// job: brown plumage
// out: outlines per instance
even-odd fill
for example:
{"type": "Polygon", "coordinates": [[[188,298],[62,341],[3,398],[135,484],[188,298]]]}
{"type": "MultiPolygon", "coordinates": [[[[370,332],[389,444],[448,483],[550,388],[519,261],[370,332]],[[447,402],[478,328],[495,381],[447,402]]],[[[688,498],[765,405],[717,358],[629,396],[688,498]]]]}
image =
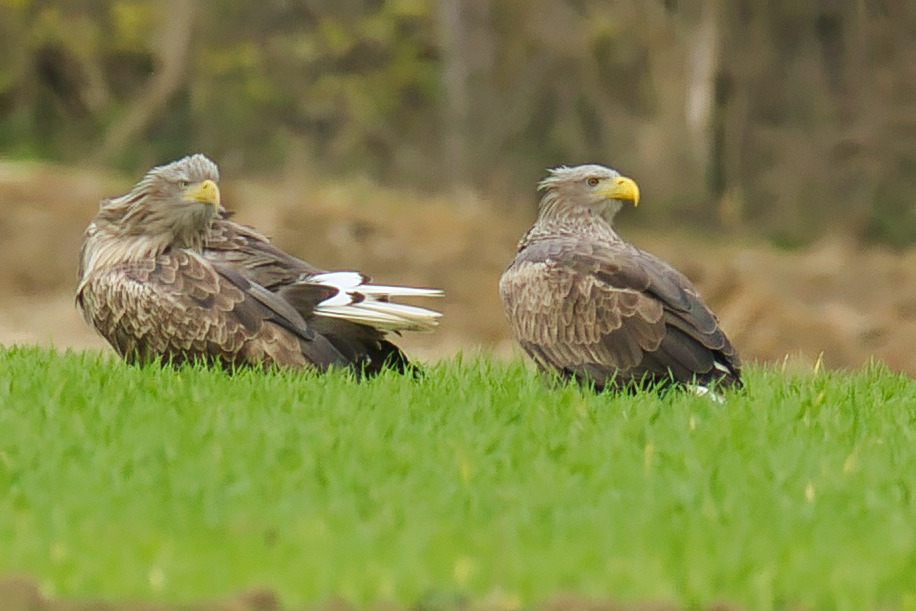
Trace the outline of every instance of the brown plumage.
{"type": "Polygon", "coordinates": [[[87,321],[129,362],[160,361],[178,363],[193,359],[234,365],[313,367],[322,370],[335,366],[373,373],[388,365],[403,370],[409,367],[406,356],[385,337],[387,333],[408,330],[430,331],[437,325],[438,312],[391,302],[389,297],[440,295],[441,290],[377,286],[356,272],[324,272],[274,247],[264,235],[228,219],[228,214],[220,205],[217,166],[203,155],[193,155],[151,170],[126,196],[102,201],[98,214],[87,229],[81,255],[77,301],[87,321]]]}
{"type": "Polygon", "coordinates": [[[376,373],[384,364],[403,372],[410,368],[408,359],[398,347],[386,338],[388,331],[433,331],[438,313],[423,309],[389,302],[389,298],[399,296],[440,296],[442,292],[436,289],[372,285],[368,277],[356,272],[330,272],[316,267],[277,248],[262,234],[251,228],[232,221],[231,214],[222,208],[213,223],[205,245],[204,255],[210,262],[231,266],[249,280],[281,296],[293,305],[306,318],[313,329],[332,344],[348,362],[376,373]],[[349,296],[339,311],[333,311],[333,304],[328,304],[335,297],[349,296]]]}
{"type": "Polygon", "coordinates": [[[500,280],[499,294],[516,339],[541,369],[592,384],[597,388],[655,387],[672,384],[741,386],[739,356],[690,280],[663,261],[621,240],[610,223],[624,201],[639,202],[636,182],[598,164],[555,169],[538,185],[543,194],[537,221],[519,243],[517,255],[500,280]]]}

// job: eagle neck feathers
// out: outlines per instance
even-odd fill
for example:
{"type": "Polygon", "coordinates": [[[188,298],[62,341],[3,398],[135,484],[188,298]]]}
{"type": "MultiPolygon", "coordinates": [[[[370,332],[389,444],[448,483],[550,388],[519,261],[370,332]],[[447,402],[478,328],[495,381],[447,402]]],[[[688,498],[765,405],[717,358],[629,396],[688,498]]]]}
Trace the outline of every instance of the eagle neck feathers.
{"type": "Polygon", "coordinates": [[[554,190],[548,190],[542,198],[539,207],[539,215],[535,223],[518,243],[518,251],[522,250],[529,244],[540,240],[561,238],[578,239],[600,242],[623,242],[605,215],[597,213],[590,208],[571,205],[554,190]]]}

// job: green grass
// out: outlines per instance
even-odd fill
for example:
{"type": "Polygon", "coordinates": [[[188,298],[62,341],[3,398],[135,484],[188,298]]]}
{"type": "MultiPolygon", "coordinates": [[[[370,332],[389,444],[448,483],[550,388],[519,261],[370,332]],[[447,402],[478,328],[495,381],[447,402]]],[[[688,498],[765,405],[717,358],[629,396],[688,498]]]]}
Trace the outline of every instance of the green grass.
{"type": "Polygon", "coordinates": [[[130,367],[101,354],[16,348],[0,351],[0,570],[36,574],[49,594],[185,602],[222,596],[260,585],[275,588],[286,605],[308,604],[339,596],[358,605],[387,601],[409,604],[431,597],[486,599],[506,608],[539,603],[564,590],[616,601],[666,601],[693,606],[726,600],[757,609],[792,606],[847,609],[914,606],[916,588],[916,382],[874,365],[856,373],[785,374],[773,368],[747,368],[748,392],[719,404],[687,394],[593,395],[573,387],[550,387],[521,363],[493,363],[482,357],[452,359],[433,366],[421,381],[389,375],[359,384],[347,376],[167,369],[130,367]]]}

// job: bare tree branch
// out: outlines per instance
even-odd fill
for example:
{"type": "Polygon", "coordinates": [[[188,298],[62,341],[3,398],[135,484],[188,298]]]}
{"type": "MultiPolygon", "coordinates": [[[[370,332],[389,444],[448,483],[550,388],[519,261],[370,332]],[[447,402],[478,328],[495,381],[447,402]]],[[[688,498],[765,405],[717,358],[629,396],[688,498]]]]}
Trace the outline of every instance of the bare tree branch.
{"type": "Polygon", "coordinates": [[[170,0],[165,11],[165,19],[158,43],[160,64],[159,68],[127,113],[109,129],[101,145],[92,156],[92,160],[97,163],[108,163],[124,150],[131,141],[135,140],[166,105],[175,92],[185,84],[188,72],[187,67],[197,6],[196,0],[170,0]]]}
{"type": "Polygon", "coordinates": [[[444,154],[447,171],[453,184],[460,183],[466,180],[467,126],[468,110],[468,68],[465,58],[465,45],[466,41],[463,8],[464,3],[460,0],[440,0],[438,4],[439,12],[439,33],[443,54],[442,79],[446,94],[443,112],[444,134],[444,154]]]}

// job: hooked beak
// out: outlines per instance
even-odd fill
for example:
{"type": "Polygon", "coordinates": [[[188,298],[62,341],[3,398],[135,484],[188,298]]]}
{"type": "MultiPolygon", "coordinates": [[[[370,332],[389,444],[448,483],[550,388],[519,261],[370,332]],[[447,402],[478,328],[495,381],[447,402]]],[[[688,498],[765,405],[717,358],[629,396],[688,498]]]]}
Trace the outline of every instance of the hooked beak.
{"type": "Polygon", "coordinates": [[[218,186],[213,180],[208,179],[201,182],[193,184],[187,187],[183,193],[182,198],[188,201],[197,202],[211,205],[218,211],[220,204],[220,192],[218,186]]]}
{"type": "Polygon", "coordinates": [[[611,180],[598,192],[608,199],[613,199],[632,202],[634,206],[638,206],[639,198],[639,188],[636,182],[632,179],[623,176],[619,176],[611,180]]]}

